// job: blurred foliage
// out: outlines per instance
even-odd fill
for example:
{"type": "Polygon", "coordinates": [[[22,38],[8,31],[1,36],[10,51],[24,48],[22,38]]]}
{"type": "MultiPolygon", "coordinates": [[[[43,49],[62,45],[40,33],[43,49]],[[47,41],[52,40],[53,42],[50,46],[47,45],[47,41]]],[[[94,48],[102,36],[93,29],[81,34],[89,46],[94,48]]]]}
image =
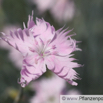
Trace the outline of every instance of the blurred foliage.
{"type": "Polygon", "coordinates": [[[103,62],[102,64],[103,56],[103,45],[102,47],[103,41],[103,28],[102,30],[103,24],[103,1],[101,0],[90,0],[92,1],[86,0],[87,1],[78,0],[80,1],[75,1],[75,4],[77,4],[77,6],[79,14],[75,19],[73,24],[75,29],[76,29],[76,33],[79,34],[78,37],[82,42],[80,45],[83,51],[81,53],[78,58],[80,58],[80,63],[82,63],[84,64],[83,71],[81,70],[82,73],[80,73],[83,80],[79,81],[79,87],[83,94],[103,94],[103,89],[102,91],[103,83],[103,79],[102,81],[103,76],[102,71],[103,73],[103,62]]]}
{"type": "Polygon", "coordinates": [[[17,79],[19,75],[19,72],[17,68],[12,64],[8,58],[8,51],[0,49],[0,54],[3,54],[1,55],[0,56],[0,100],[1,102],[3,98],[2,97],[3,95],[5,101],[5,98],[8,98],[9,93],[8,90],[9,88],[13,87],[17,88],[18,87],[17,83],[17,79]]]}
{"type": "Polygon", "coordinates": [[[14,23],[18,23],[22,24],[22,22],[26,22],[27,20],[28,13],[29,9],[29,7],[25,1],[26,0],[8,0],[10,1],[6,0],[3,0],[2,5],[3,10],[5,14],[7,21],[7,22],[14,23]]]}
{"type": "MultiPolygon", "coordinates": [[[[78,80],[79,85],[76,87],[71,86],[68,84],[69,89],[74,88],[76,88],[80,90],[82,94],[103,94],[103,88],[102,90],[103,84],[103,79],[102,81],[103,75],[103,62],[102,64],[103,58],[103,0],[75,0],[76,10],[75,16],[73,20],[69,22],[66,23],[66,26],[75,29],[72,31],[76,32],[77,35],[73,37],[79,41],[83,41],[77,45],[82,49],[82,52],[75,52],[75,58],[77,58],[79,63],[85,65],[81,68],[75,69],[79,73],[81,78],[82,78],[79,82],[78,80]]],[[[17,24],[22,25],[23,22],[27,22],[28,17],[29,13],[30,15],[32,10],[34,10],[34,19],[36,16],[41,18],[43,17],[46,21],[50,22],[56,29],[57,29],[63,26],[64,24],[62,26],[55,21],[54,20],[51,15],[48,11],[42,15],[40,15],[37,13],[35,5],[30,5],[30,3],[25,0],[2,0],[2,3],[0,9],[0,31],[7,24],[17,24]]],[[[0,48],[0,103],[12,103],[14,99],[18,92],[19,84],[18,86],[17,79],[18,79],[20,75],[20,71],[13,64],[8,58],[8,51],[0,48]],[[8,92],[10,88],[11,92],[8,92]],[[14,96],[11,95],[13,94],[14,96]]],[[[25,89],[25,95],[24,95],[22,103],[28,103],[28,101],[29,97],[33,95],[35,93],[27,86],[25,89]]],[[[48,72],[47,73],[42,76],[44,76],[48,77],[49,76],[47,75],[52,73],[48,72]]]]}

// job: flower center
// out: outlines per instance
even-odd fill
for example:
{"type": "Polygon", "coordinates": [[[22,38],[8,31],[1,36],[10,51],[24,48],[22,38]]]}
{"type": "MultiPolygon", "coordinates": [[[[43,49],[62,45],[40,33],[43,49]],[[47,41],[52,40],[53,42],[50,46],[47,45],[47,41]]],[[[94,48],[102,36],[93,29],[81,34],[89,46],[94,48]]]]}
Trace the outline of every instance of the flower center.
{"type": "Polygon", "coordinates": [[[35,48],[30,48],[29,46],[29,50],[32,52],[37,53],[37,55],[39,56],[35,57],[35,64],[39,63],[38,62],[38,60],[41,60],[39,59],[44,60],[45,57],[50,55],[54,55],[58,53],[57,52],[55,49],[56,49],[56,45],[53,45],[49,46],[51,40],[48,40],[45,44],[41,38],[39,38],[39,43],[35,38],[35,48]]]}
{"type": "Polygon", "coordinates": [[[37,42],[36,40],[36,44],[38,44],[38,51],[37,53],[38,53],[41,58],[42,56],[42,58],[52,54],[52,50],[53,52],[55,48],[56,50],[56,46],[54,45],[50,47],[49,46],[49,45],[51,41],[51,39],[47,40],[47,42],[45,44],[41,38],[39,38],[40,42],[38,43],[37,42]]]}

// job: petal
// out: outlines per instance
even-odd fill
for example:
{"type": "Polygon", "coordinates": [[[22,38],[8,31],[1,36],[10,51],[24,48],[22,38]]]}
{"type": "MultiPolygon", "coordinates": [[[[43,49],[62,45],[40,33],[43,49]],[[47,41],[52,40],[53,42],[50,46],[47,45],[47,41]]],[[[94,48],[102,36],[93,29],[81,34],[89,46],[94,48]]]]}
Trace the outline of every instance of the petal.
{"type": "Polygon", "coordinates": [[[48,69],[53,70],[54,70],[55,66],[53,61],[53,57],[49,56],[48,57],[47,56],[45,61],[47,65],[48,69]]]}
{"type": "Polygon", "coordinates": [[[27,26],[29,30],[31,28],[34,26],[35,26],[35,24],[33,20],[33,11],[31,17],[29,14],[27,26]]]}
{"type": "Polygon", "coordinates": [[[80,67],[80,65],[74,62],[72,62],[73,58],[72,59],[67,57],[52,56],[50,56],[49,59],[46,60],[52,60],[47,62],[46,61],[48,69],[52,70],[52,71],[60,77],[66,80],[67,81],[69,81],[67,82],[73,85],[78,85],[72,80],[80,79],[77,75],[76,71],[74,70],[73,69],[73,68],[80,67]],[[50,65],[51,64],[53,65],[50,65]],[[49,68],[50,67],[52,68],[49,68]]]}
{"type": "Polygon", "coordinates": [[[52,26],[47,22],[42,19],[40,19],[36,18],[36,25],[30,30],[35,33],[34,34],[34,35],[38,35],[39,33],[39,37],[35,38],[39,41],[40,37],[42,39],[44,43],[47,43],[48,40],[52,40],[55,35],[55,30],[53,26],[52,26]]]}
{"type": "Polygon", "coordinates": [[[36,79],[41,75],[34,74],[30,74],[27,70],[27,69],[24,65],[23,68],[21,71],[21,76],[19,84],[21,84],[22,87],[24,87],[29,84],[32,80],[36,79]]]}
{"type": "Polygon", "coordinates": [[[34,45],[33,46],[34,42],[34,38],[32,34],[30,33],[28,29],[20,30],[22,29],[18,29],[14,31],[15,32],[10,31],[10,35],[5,35],[0,38],[2,39],[6,42],[11,46],[18,50],[20,52],[24,55],[31,53],[31,50],[30,52],[29,47],[33,47],[34,45]]]}
{"type": "Polygon", "coordinates": [[[25,57],[24,62],[23,62],[23,65],[25,65],[28,69],[29,72],[33,74],[40,74],[41,75],[43,73],[46,72],[46,66],[45,66],[45,62],[43,58],[40,58],[38,55],[35,54],[25,57]],[[38,60],[37,59],[38,59],[38,60]],[[37,61],[36,61],[37,60],[37,61]]]}
{"type": "Polygon", "coordinates": [[[55,51],[57,51],[59,55],[63,55],[61,56],[66,55],[68,55],[74,51],[79,50],[81,49],[77,48],[76,42],[77,44],[76,40],[71,39],[71,36],[73,35],[68,36],[66,35],[72,31],[73,30],[66,31],[66,29],[61,31],[61,29],[57,31],[56,30],[56,35],[57,33],[56,37],[50,45],[50,46],[55,45],[56,45],[56,47],[55,51]],[[69,40],[68,41],[68,39],[69,39],[69,40]]]}
{"type": "Polygon", "coordinates": [[[25,84],[25,86],[31,81],[36,79],[40,77],[45,71],[46,73],[46,68],[45,63],[43,59],[38,60],[37,64],[36,62],[35,64],[35,57],[38,57],[36,55],[33,55],[25,57],[25,59],[23,61],[23,69],[21,71],[21,78],[20,82],[21,86],[23,84],[25,84]],[[26,84],[23,82],[26,81],[26,84]]]}

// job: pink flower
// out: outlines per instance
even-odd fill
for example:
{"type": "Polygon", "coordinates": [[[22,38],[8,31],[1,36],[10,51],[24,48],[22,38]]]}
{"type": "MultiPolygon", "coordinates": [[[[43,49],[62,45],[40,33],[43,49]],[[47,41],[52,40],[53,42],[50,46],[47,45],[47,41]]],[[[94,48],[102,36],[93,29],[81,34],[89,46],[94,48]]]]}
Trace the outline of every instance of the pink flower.
{"type": "Polygon", "coordinates": [[[44,0],[30,0],[34,3],[35,3],[40,14],[44,13],[45,11],[49,10],[51,14],[57,22],[62,23],[64,23],[68,21],[72,20],[72,18],[73,18],[75,14],[75,9],[76,11],[75,7],[74,0],[45,0],[45,3],[44,0]]]}
{"type": "Polygon", "coordinates": [[[65,95],[63,94],[70,95],[80,95],[81,93],[76,89],[71,89],[68,91],[67,87],[66,89],[66,84],[64,80],[55,75],[52,76],[54,77],[48,78],[43,78],[40,80],[34,82],[33,84],[33,81],[31,86],[32,88],[36,93],[30,100],[30,103],[59,103],[60,95],[65,95]]]}
{"type": "Polygon", "coordinates": [[[54,5],[50,10],[50,11],[52,15],[55,19],[57,21],[60,23],[66,22],[72,20],[74,16],[75,12],[75,5],[73,0],[55,0],[57,1],[54,5]],[[59,11],[61,12],[58,12],[59,11]]]}
{"type": "Polygon", "coordinates": [[[32,88],[36,91],[36,95],[35,96],[31,98],[30,103],[59,103],[59,97],[61,93],[62,95],[62,91],[66,86],[66,84],[64,80],[60,78],[55,75],[53,77],[49,78],[44,78],[38,81],[37,81],[32,84],[32,88]]]}
{"type": "Polygon", "coordinates": [[[69,58],[72,56],[71,54],[73,51],[80,50],[76,45],[77,42],[71,38],[71,35],[69,36],[66,35],[72,30],[67,31],[62,28],[56,31],[55,30],[53,26],[52,26],[47,22],[42,19],[36,19],[36,25],[33,20],[33,16],[29,16],[29,19],[27,25],[27,29],[24,23],[24,28],[23,30],[20,28],[14,31],[15,32],[10,31],[10,35],[5,35],[7,34],[1,33],[4,35],[0,38],[16,49],[23,55],[23,63],[21,73],[20,83],[22,87],[24,87],[31,81],[36,79],[41,76],[45,71],[46,73],[46,67],[47,65],[48,69],[52,71],[60,77],[64,79],[69,83],[73,85],[77,85],[77,83],[72,80],[80,79],[79,78],[75,70],[73,70],[73,68],[80,67],[79,63],[73,62],[74,58],[69,58]]]}
{"type": "MultiPolygon", "coordinates": [[[[45,11],[49,10],[51,8],[54,6],[55,0],[45,0],[45,3],[44,0],[31,0],[31,2],[35,3],[37,5],[37,8],[38,9],[40,14],[44,13],[45,11]]],[[[30,0],[29,0],[30,1],[30,0]]]]}

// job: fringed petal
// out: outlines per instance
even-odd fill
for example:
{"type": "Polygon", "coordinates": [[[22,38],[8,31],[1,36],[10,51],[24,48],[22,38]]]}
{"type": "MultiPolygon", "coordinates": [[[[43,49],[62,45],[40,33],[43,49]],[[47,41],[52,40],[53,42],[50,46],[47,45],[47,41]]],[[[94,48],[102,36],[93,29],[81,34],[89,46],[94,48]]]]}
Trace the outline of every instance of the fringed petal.
{"type": "Polygon", "coordinates": [[[29,85],[29,82],[36,79],[41,76],[45,71],[46,73],[46,67],[44,61],[41,59],[36,62],[38,63],[35,62],[35,58],[33,57],[37,57],[35,55],[32,55],[30,56],[25,57],[24,61],[23,59],[23,67],[21,71],[21,78],[20,83],[22,87],[22,84],[25,84],[25,87],[28,83],[29,85]]]}
{"type": "Polygon", "coordinates": [[[11,46],[18,50],[18,51],[22,53],[22,55],[26,55],[28,52],[28,55],[31,51],[30,52],[29,47],[33,47],[34,42],[34,38],[32,34],[31,36],[31,32],[30,34],[29,30],[25,29],[25,30],[18,29],[14,31],[15,32],[10,31],[10,35],[4,35],[0,38],[2,39],[6,42],[11,46]]]}
{"type": "Polygon", "coordinates": [[[80,79],[78,76],[78,75],[75,70],[72,69],[75,68],[80,67],[80,65],[75,62],[72,62],[73,58],[62,57],[56,56],[55,56],[50,57],[52,56],[48,57],[47,61],[48,60],[52,60],[47,62],[46,61],[48,69],[52,70],[52,71],[60,77],[66,80],[67,81],[69,81],[67,82],[73,85],[77,85],[77,83],[76,83],[72,80],[80,79]]]}

